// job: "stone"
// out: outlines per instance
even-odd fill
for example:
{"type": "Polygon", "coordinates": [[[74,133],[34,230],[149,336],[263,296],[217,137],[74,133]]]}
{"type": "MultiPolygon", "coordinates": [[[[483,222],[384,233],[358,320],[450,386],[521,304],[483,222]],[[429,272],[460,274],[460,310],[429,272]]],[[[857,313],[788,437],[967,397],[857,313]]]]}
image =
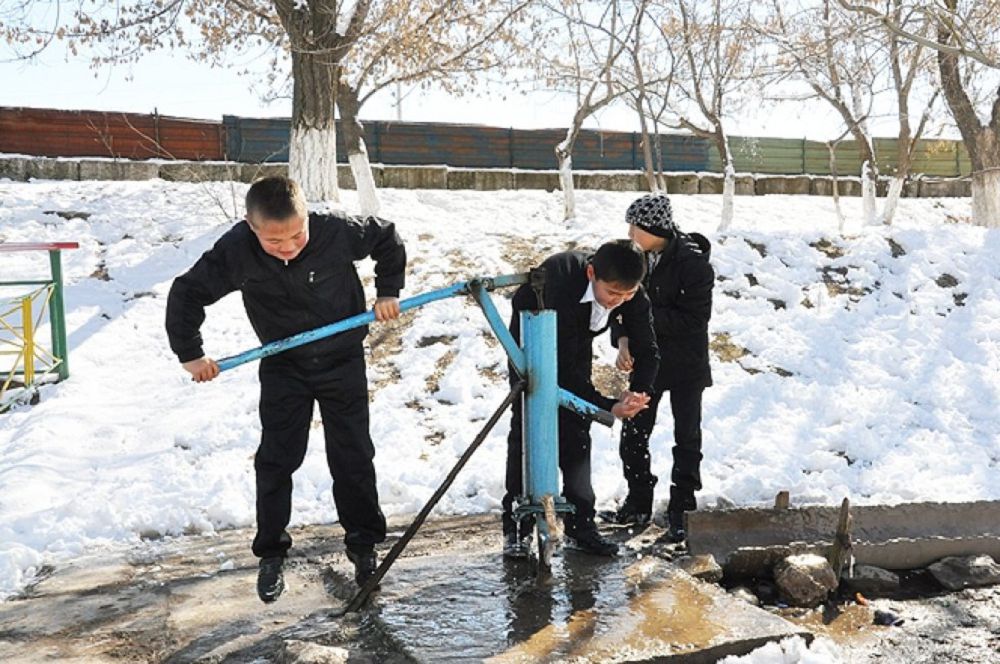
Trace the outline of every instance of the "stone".
{"type": "Polygon", "coordinates": [[[964,588],[992,585],[1000,583],[1000,565],[988,554],[943,558],[927,568],[939,583],[950,590],[960,590],[964,588]]]}
{"type": "Polygon", "coordinates": [[[27,178],[27,166],[29,159],[17,157],[2,157],[0,160],[0,179],[7,178],[16,181],[25,181],[27,178]]]}
{"type": "Polygon", "coordinates": [[[33,179],[58,180],[79,180],[79,163],[76,161],[57,159],[41,158],[35,158],[28,161],[26,168],[26,179],[33,179]]]}
{"type": "Polygon", "coordinates": [[[812,178],[809,176],[761,176],[756,179],[756,195],[786,194],[792,194],[809,195],[812,184],[812,178]]]}
{"type": "Polygon", "coordinates": [[[240,181],[250,183],[264,177],[277,176],[288,176],[288,163],[246,163],[241,165],[240,172],[240,181]]]}
{"type": "Polygon", "coordinates": [[[159,165],[159,177],[168,181],[193,182],[225,182],[239,180],[242,176],[242,165],[230,162],[209,162],[178,161],[174,162],[165,162],[159,165]]]}
{"type": "Polygon", "coordinates": [[[548,171],[538,171],[514,170],[514,189],[534,189],[550,191],[557,191],[561,189],[558,172],[548,171]]]}
{"type": "Polygon", "coordinates": [[[350,660],[357,661],[352,659],[349,651],[343,648],[337,647],[325,646],[315,643],[297,640],[286,640],[284,643],[283,664],[345,664],[350,660]]]}
{"type": "Polygon", "coordinates": [[[735,194],[739,196],[751,196],[755,195],[755,177],[752,175],[739,175],[736,177],[735,190],[735,194]]]}
{"type": "Polygon", "coordinates": [[[675,564],[684,571],[696,578],[711,583],[718,583],[723,577],[723,571],[716,561],[713,555],[709,554],[701,554],[703,555],[686,556],[675,561],[675,564]]]}
{"type": "Polygon", "coordinates": [[[697,194],[699,191],[699,177],[695,174],[680,174],[674,173],[665,176],[667,189],[667,193],[672,194],[697,194]]]}
{"type": "Polygon", "coordinates": [[[896,573],[878,567],[866,565],[855,565],[853,576],[844,575],[842,580],[852,590],[867,596],[875,597],[887,595],[899,590],[900,580],[896,573]]]}
{"type": "Polygon", "coordinates": [[[388,188],[417,189],[447,189],[448,170],[446,166],[392,166],[383,166],[383,179],[381,186],[388,188]]]}
{"type": "Polygon", "coordinates": [[[112,180],[116,181],[129,180],[147,180],[159,177],[160,164],[155,162],[124,160],[79,160],[79,180],[112,180]]]}
{"type": "Polygon", "coordinates": [[[710,174],[701,174],[699,178],[698,193],[703,194],[722,194],[724,186],[724,179],[722,175],[710,174]]]}
{"type": "Polygon", "coordinates": [[[731,596],[744,601],[754,606],[759,606],[761,603],[760,599],[748,588],[744,586],[737,586],[728,591],[731,596]]]}
{"type": "Polygon", "coordinates": [[[806,553],[787,557],[777,563],[774,569],[774,578],[782,596],[790,605],[809,608],[814,608],[823,602],[831,591],[837,589],[838,581],[827,559],[819,555],[806,553]]]}

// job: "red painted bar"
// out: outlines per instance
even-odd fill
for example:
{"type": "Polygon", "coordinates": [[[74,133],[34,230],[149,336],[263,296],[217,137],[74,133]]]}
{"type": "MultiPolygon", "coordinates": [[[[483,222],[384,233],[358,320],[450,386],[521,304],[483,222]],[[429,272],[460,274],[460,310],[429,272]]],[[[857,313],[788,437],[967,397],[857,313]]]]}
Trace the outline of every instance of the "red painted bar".
{"type": "Polygon", "coordinates": [[[0,253],[7,252],[11,252],[37,250],[56,250],[75,249],[79,248],[79,243],[75,242],[30,243],[32,242],[23,243],[15,242],[0,242],[0,253]]]}

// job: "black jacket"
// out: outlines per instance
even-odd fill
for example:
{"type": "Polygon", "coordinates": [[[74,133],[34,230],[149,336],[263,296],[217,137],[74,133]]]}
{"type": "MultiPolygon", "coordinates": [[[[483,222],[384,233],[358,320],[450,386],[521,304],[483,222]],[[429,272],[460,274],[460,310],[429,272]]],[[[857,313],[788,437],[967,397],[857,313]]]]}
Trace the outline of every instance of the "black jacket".
{"type": "MultiPolygon", "coordinates": [[[[546,309],[555,309],[557,314],[558,374],[559,386],[604,409],[610,409],[617,400],[601,395],[592,384],[592,340],[604,330],[594,332],[590,330],[591,304],[579,302],[586,292],[589,282],[586,273],[589,255],[578,251],[557,253],[545,260],[541,265],[545,270],[544,304],[546,309]]],[[[650,393],[657,372],[658,354],[652,328],[649,301],[641,288],[634,297],[611,311],[608,320],[617,320],[618,327],[628,331],[635,358],[635,366],[630,383],[630,390],[650,393]]],[[[513,296],[510,329],[515,339],[520,343],[519,311],[538,309],[537,298],[530,285],[522,285],[513,296]]]]}
{"type": "MultiPolygon", "coordinates": [[[[696,234],[681,234],[667,246],[653,270],[647,274],[644,283],[652,308],[657,343],[660,353],[660,364],[655,386],[660,390],[682,387],[706,387],[712,384],[708,346],[708,326],[712,309],[712,290],[714,283],[714,271],[710,263],[710,243],[703,235],[696,234]]],[[[617,336],[629,336],[618,327],[612,329],[612,341],[617,344],[617,336]]],[[[630,338],[630,350],[635,355],[635,347],[630,338]]]]}
{"type": "MultiPolygon", "coordinates": [[[[287,263],[265,253],[246,221],[238,223],[228,231],[184,274],[175,279],[169,293],[166,315],[166,327],[171,348],[183,363],[204,356],[200,327],[205,318],[205,308],[232,291],[241,291],[248,317],[260,341],[266,343],[322,326],[366,311],[366,298],[353,262],[370,255],[375,261],[377,296],[397,296],[404,285],[405,249],[392,223],[374,217],[344,218],[329,215],[309,214],[309,240],[298,256],[287,263]]],[[[358,354],[368,328],[364,326],[286,351],[281,355],[290,359],[302,360],[322,357],[336,359],[358,354]]]]}

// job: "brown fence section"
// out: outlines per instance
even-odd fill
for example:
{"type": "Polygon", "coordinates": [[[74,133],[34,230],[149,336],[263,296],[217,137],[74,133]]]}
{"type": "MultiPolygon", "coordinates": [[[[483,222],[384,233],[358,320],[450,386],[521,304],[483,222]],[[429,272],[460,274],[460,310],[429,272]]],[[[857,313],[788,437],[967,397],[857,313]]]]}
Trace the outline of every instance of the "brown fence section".
{"type": "Polygon", "coordinates": [[[138,159],[157,158],[195,160],[222,160],[225,143],[223,126],[217,122],[185,119],[146,114],[21,108],[0,108],[0,152],[45,156],[81,156],[138,159]]]}

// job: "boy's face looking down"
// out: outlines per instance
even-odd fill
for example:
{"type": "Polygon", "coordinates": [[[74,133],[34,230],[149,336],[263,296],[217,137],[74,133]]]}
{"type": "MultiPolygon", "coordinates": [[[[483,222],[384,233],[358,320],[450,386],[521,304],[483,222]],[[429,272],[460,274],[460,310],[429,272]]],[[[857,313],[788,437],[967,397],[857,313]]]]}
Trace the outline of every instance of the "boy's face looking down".
{"type": "Polygon", "coordinates": [[[592,265],[587,265],[586,274],[592,284],[595,299],[603,308],[612,309],[632,299],[639,289],[639,283],[626,283],[618,281],[605,281],[597,278],[592,265]]]}
{"type": "Polygon", "coordinates": [[[247,222],[255,234],[262,248],[267,254],[284,261],[290,261],[297,257],[308,242],[309,238],[308,219],[304,216],[293,215],[282,220],[268,219],[261,219],[255,215],[247,215],[247,222]]]}

